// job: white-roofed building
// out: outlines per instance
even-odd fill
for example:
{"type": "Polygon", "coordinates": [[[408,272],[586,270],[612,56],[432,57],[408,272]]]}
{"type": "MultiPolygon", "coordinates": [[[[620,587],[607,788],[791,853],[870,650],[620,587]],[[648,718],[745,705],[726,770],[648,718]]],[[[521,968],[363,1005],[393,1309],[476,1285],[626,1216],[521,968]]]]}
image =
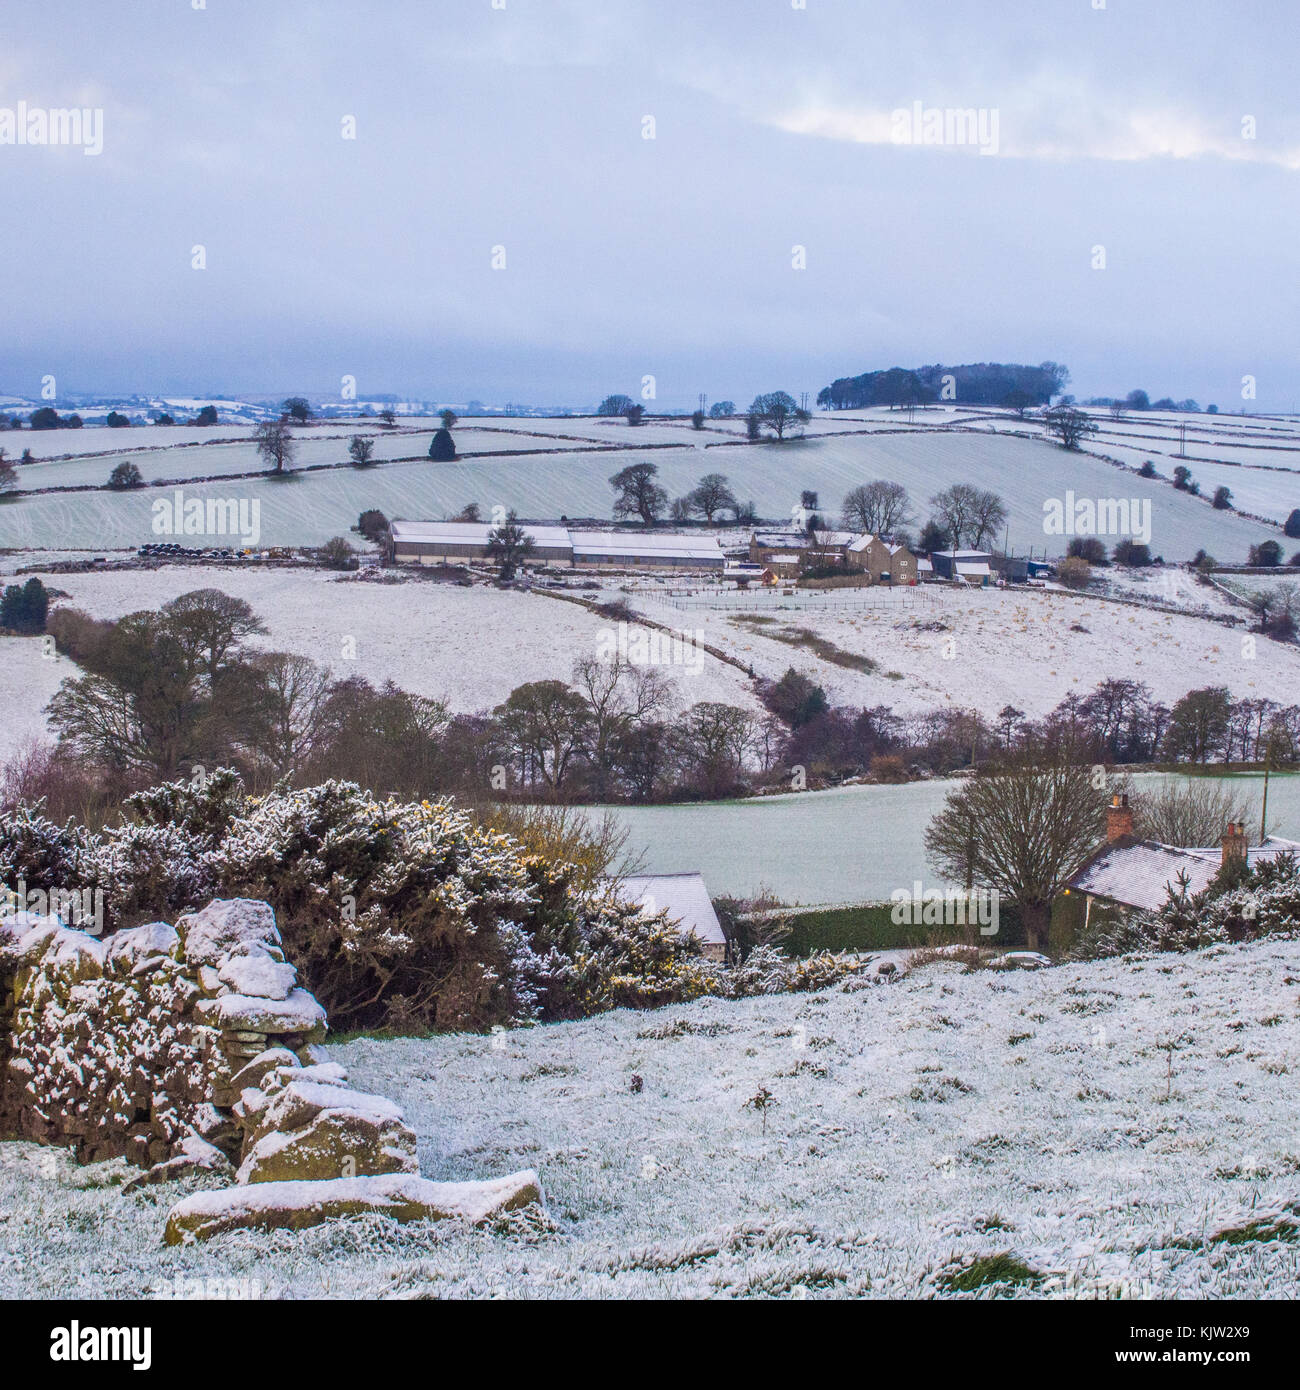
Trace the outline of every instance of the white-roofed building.
{"type": "Polygon", "coordinates": [[[725,957],[726,941],[702,875],[696,871],[670,874],[633,875],[619,881],[619,893],[628,901],[638,903],[650,916],[665,909],[670,920],[678,923],[684,935],[694,935],[701,945],[705,958],[720,961],[725,957]]]}
{"type": "Polygon", "coordinates": [[[726,557],[717,537],[681,533],[622,531],[586,531],[574,530],[570,532],[574,564],[578,565],[631,567],[646,566],[691,569],[723,569],[726,557]]]}
{"type": "Polygon", "coordinates": [[[975,585],[988,585],[991,581],[991,553],[969,550],[932,551],[931,559],[935,576],[955,581],[962,581],[975,585]]]}
{"type": "MultiPolygon", "coordinates": [[[[489,536],[495,528],[489,524],[451,521],[394,521],[390,523],[395,562],[425,564],[460,563],[487,558],[489,536]]],[[[572,564],[573,552],[568,530],[564,527],[527,524],[522,529],[535,543],[529,559],[546,563],[572,564]]]]}

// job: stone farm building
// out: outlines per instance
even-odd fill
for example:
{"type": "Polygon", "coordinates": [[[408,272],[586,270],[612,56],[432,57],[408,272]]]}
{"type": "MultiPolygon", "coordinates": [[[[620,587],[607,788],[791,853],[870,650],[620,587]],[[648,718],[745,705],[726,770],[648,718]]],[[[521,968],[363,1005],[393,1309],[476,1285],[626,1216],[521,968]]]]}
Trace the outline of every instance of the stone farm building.
{"type": "Polygon", "coordinates": [[[670,920],[678,923],[684,935],[693,935],[700,942],[704,957],[721,962],[725,957],[726,941],[702,875],[696,871],[681,873],[626,876],[619,883],[619,894],[628,901],[639,903],[647,914],[653,914],[666,909],[670,920]]]}
{"type": "Polygon", "coordinates": [[[858,570],[873,583],[910,585],[918,581],[921,572],[918,557],[903,543],[890,541],[879,536],[842,531],[817,530],[810,533],[799,531],[757,531],[750,536],[749,561],[764,566],[777,578],[795,577],[809,569],[834,568],[858,570]]]}

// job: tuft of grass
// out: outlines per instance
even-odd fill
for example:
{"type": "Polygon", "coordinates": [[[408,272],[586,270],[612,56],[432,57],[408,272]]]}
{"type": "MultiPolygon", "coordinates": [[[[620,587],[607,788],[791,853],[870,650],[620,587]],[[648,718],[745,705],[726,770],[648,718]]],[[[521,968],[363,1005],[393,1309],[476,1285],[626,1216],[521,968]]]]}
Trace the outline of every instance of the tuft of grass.
{"type": "Polygon", "coordinates": [[[1206,1244],[1238,1246],[1255,1242],[1294,1241],[1300,1237],[1300,1222],[1289,1212],[1264,1216],[1238,1226],[1221,1228],[1210,1235],[1206,1244]]]}
{"type": "Polygon", "coordinates": [[[1042,1282],[1042,1276],[1009,1252],[1001,1252],[993,1255],[977,1257],[972,1262],[946,1268],[937,1278],[938,1286],[946,1292],[970,1292],[993,1285],[1003,1284],[1023,1286],[1034,1286],[1042,1282]]]}

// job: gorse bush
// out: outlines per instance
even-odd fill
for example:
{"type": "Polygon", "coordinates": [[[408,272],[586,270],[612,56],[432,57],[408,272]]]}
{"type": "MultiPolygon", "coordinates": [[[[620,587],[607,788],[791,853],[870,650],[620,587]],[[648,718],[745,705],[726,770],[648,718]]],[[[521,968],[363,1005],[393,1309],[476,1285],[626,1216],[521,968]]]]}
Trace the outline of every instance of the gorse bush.
{"type": "Polygon", "coordinates": [[[621,898],[604,872],[619,847],[600,826],[585,832],[571,815],[529,816],[519,822],[522,840],[447,802],[378,800],[355,784],[336,781],[250,797],[235,773],[222,769],[200,783],[168,782],[127,798],[124,823],[97,833],[70,823],[61,827],[26,805],[0,815],[0,873],[9,888],[22,881],[29,891],[103,890],[105,926],[110,931],[177,915],[217,897],[256,897],[272,904],[288,956],[339,1029],[414,1031],[479,1029],[577,1017],[617,1006],[645,1007],[719,994],[819,987],[848,971],[848,963],[772,961],[760,977],[733,980],[662,914],[648,914],[621,898]]]}

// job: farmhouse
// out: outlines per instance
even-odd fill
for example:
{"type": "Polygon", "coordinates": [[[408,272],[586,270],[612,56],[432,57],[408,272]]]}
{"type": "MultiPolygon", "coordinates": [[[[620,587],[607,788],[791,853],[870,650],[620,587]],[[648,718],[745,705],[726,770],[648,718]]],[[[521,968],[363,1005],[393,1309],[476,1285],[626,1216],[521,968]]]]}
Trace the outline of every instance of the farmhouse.
{"type": "MultiPolygon", "coordinates": [[[[489,537],[494,527],[482,523],[403,521],[394,520],[390,525],[395,562],[429,565],[487,559],[489,537]]],[[[526,525],[523,532],[534,541],[533,559],[553,564],[572,564],[573,549],[568,530],[562,527],[526,525]]]]}
{"type": "Polygon", "coordinates": [[[678,923],[684,935],[694,935],[701,945],[705,958],[718,961],[724,960],[726,943],[722,929],[709,897],[703,877],[698,871],[670,874],[635,875],[623,878],[619,884],[619,891],[626,901],[639,903],[648,915],[667,909],[669,919],[678,923]]]}
{"type": "Polygon", "coordinates": [[[1167,900],[1170,892],[1193,895],[1207,888],[1222,866],[1236,859],[1252,867],[1285,851],[1300,851],[1300,843],[1269,835],[1259,846],[1249,846],[1244,824],[1229,824],[1218,847],[1180,848],[1134,836],[1134,815],[1126,795],[1116,795],[1107,809],[1107,841],[1069,880],[1054,920],[1070,928],[1084,928],[1098,911],[1110,914],[1125,910],[1157,911],[1167,900]]]}
{"type": "Polygon", "coordinates": [[[862,535],[852,539],[845,549],[845,559],[848,564],[869,574],[874,583],[910,584],[919,578],[918,560],[906,546],[874,535],[862,535]]]}

